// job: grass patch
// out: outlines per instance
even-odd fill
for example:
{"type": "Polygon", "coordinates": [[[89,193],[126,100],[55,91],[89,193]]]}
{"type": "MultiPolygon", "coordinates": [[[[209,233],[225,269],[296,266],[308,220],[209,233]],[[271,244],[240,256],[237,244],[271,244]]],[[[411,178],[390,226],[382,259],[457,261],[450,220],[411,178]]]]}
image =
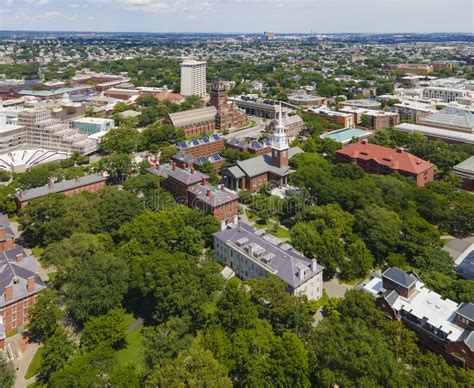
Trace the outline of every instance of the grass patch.
{"type": "Polygon", "coordinates": [[[315,311],[320,308],[325,306],[328,302],[329,301],[329,297],[325,289],[323,289],[322,295],[320,299],[311,302],[311,307],[314,308],[314,312],[315,311]]]}
{"type": "MultiPolygon", "coordinates": [[[[132,362],[136,367],[138,371],[144,371],[145,368],[144,363],[144,352],[143,337],[141,332],[143,327],[141,324],[140,326],[131,331],[126,333],[127,346],[125,348],[121,349],[115,353],[115,358],[118,364],[124,366],[132,362]]],[[[133,316],[130,315],[131,318],[130,323],[133,322],[133,316]]]]}
{"type": "Polygon", "coordinates": [[[31,361],[25,374],[25,379],[29,379],[36,375],[38,372],[42,356],[43,348],[44,347],[40,347],[35,353],[31,361]]]}
{"type": "Polygon", "coordinates": [[[268,228],[268,227],[273,225],[273,224],[270,220],[266,219],[264,223],[261,221],[263,221],[262,219],[258,219],[253,226],[257,229],[259,229],[268,228]]]}
{"type": "Polygon", "coordinates": [[[237,286],[242,284],[243,281],[239,278],[236,276],[235,276],[229,280],[228,283],[230,284],[237,285],[237,286]]]}
{"type": "Polygon", "coordinates": [[[250,210],[246,209],[248,210],[245,210],[245,213],[249,220],[252,221],[256,221],[258,218],[258,216],[254,211],[250,210]]]}
{"type": "Polygon", "coordinates": [[[43,254],[45,250],[44,248],[37,246],[32,248],[31,247],[32,254],[38,259],[40,259],[43,254]]]}
{"type": "Polygon", "coordinates": [[[283,239],[289,239],[291,236],[289,230],[280,226],[276,226],[276,228],[274,227],[269,227],[267,230],[267,232],[273,235],[278,238],[283,239]]]}

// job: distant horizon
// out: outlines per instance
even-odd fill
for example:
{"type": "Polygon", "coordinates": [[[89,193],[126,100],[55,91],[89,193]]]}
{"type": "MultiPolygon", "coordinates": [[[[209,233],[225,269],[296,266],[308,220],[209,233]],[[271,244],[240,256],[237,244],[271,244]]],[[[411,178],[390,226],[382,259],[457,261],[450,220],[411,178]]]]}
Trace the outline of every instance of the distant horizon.
{"type": "Polygon", "coordinates": [[[443,34],[454,35],[459,34],[474,35],[474,32],[454,31],[437,31],[425,32],[403,31],[381,32],[352,32],[348,31],[334,32],[285,32],[281,32],[269,30],[261,31],[210,31],[206,32],[194,31],[125,31],[87,30],[39,30],[17,29],[0,29],[0,33],[5,32],[31,32],[74,33],[96,33],[131,34],[186,34],[207,35],[212,34],[233,35],[237,34],[254,35],[262,35],[266,32],[271,32],[277,35],[339,35],[343,34],[362,35],[382,35],[405,34],[422,35],[443,34]]]}
{"type": "Polygon", "coordinates": [[[472,0],[80,0],[0,0],[0,30],[15,31],[76,32],[92,32],[185,33],[190,30],[199,33],[211,33],[216,30],[231,34],[238,33],[261,33],[265,31],[278,31],[283,34],[296,33],[291,31],[313,32],[317,34],[350,33],[371,33],[375,34],[392,33],[434,33],[431,31],[445,31],[445,33],[474,33],[473,14],[474,6],[472,0]]]}

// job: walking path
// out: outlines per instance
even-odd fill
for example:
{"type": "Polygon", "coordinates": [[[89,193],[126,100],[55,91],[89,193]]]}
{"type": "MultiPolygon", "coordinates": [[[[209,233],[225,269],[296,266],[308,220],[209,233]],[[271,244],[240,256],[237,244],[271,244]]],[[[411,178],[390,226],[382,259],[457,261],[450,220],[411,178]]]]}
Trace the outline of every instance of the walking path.
{"type": "Polygon", "coordinates": [[[12,360],[13,365],[16,373],[15,385],[13,386],[16,388],[25,388],[36,381],[35,376],[27,380],[25,379],[25,375],[32,360],[36,352],[40,346],[38,343],[28,342],[27,338],[18,334],[14,336],[9,338],[8,342],[12,343],[18,350],[18,357],[12,360]]]}

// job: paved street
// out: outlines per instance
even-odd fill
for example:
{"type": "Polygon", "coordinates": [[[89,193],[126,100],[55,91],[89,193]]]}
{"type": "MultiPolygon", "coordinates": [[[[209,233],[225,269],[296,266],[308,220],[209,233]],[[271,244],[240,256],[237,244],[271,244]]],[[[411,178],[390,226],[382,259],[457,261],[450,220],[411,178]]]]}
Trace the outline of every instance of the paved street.
{"type": "Polygon", "coordinates": [[[223,138],[228,140],[236,138],[255,137],[259,137],[261,132],[265,130],[265,124],[261,118],[257,118],[253,117],[251,118],[256,121],[256,125],[252,127],[245,129],[235,131],[226,135],[221,136],[223,137],[223,138]]]}
{"type": "Polygon", "coordinates": [[[339,298],[344,297],[345,292],[353,288],[353,286],[341,283],[336,279],[333,279],[327,282],[324,282],[323,286],[327,293],[329,297],[335,297],[339,298]]]}

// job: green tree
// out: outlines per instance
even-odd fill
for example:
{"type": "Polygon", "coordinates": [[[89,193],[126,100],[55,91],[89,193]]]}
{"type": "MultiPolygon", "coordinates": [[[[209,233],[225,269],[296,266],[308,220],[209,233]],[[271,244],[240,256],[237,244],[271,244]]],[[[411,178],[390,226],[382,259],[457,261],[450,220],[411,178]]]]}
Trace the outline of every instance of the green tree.
{"type": "Polygon", "coordinates": [[[46,340],[44,346],[40,363],[38,370],[38,377],[41,382],[47,383],[53,374],[64,366],[72,355],[74,351],[74,346],[65,329],[61,328],[57,328],[53,335],[46,340]]]}
{"type": "Polygon", "coordinates": [[[120,309],[115,309],[110,311],[105,315],[94,317],[87,321],[83,329],[81,336],[81,347],[88,351],[92,350],[98,346],[102,346],[109,347],[115,350],[122,348],[126,345],[126,337],[125,333],[127,328],[127,323],[124,311],[120,309]]]}
{"type": "Polygon", "coordinates": [[[58,327],[58,322],[63,319],[63,314],[60,308],[60,302],[59,297],[54,290],[47,288],[38,295],[38,296],[34,305],[29,310],[30,319],[29,332],[32,338],[38,341],[42,341],[51,337],[58,327]]]}
{"type": "Polygon", "coordinates": [[[101,139],[101,149],[108,153],[128,154],[134,151],[137,147],[138,133],[135,129],[125,126],[113,128],[101,139]]]}
{"type": "Polygon", "coordinates": [[[232,387],[231,381],[227,374],[227,369],[215,359],[210,351],[195,347],[181,352],[176,359],[162,365],[158,364],[146,380],[145,387],[165,387],[178,386],[201,387],[205,386],[211,388],[232,387]]]}

